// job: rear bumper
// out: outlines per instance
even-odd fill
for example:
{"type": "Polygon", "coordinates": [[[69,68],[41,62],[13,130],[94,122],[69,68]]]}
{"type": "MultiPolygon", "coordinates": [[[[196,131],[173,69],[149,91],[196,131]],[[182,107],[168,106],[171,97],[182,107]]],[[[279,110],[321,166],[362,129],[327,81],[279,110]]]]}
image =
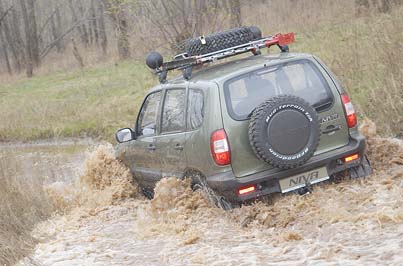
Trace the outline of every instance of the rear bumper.
{"type": "Polygon", "coordinates": [[[230,171],[207,177],[207,181],[209,186],[231,201],[243,201],[259,197],[265,195],[281,191],[279,184],[280,179],[306,172],[321,167],[326,167],[329,175],[330,176],[348,169],[359,165],[363,159],[365,155],[366,144],[365,139],[362,135],[356,133],[350,135],[350,140],[347,146],[312,157],[306,164],[294,169],[281,170],[279,169],[272,169],[240,178],[235,177],[232,171],[230,171]],[[243,195],[238,195],[237,189],[255,184],[257,187],[256,191],[243,195]],[[349,163],[343,163],[340,159],[354,153],[359,153],[360,159],[349,163]]]}

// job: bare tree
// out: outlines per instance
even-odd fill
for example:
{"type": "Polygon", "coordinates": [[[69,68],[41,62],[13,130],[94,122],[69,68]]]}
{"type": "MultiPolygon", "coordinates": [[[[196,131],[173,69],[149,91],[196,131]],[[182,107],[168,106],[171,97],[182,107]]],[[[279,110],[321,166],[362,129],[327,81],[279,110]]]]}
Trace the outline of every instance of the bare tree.
{"type": "Polygon", "coordinates": [[[98,24],[95,7],[94,0],[91,0],[90,5],[90,17],[89,26],[91,39],[97,44],[98,44],[99,38],[98,28],[98,24]]]}
{"type": "Polygon", "coordinates": [[[77,1],[78,8],[80,13],[80,20],[81,20],[84,22],[80,24],[82,35],[82,39],[85,45],[88,46],[89,42],[90,42],[89,37],[88,31],[87,28],[85,21],[86,21],[86,13],[84,10],[84,6],[83,8],[82,1],[81,0],[77,1]]]}
{"type": "Polygon", "coordinates": [[[71,40],[73,47],[73,54],[79,64],[79,65],[82,69],[85,65],[84,66],[84,61],[79,51],[75,41],[73,37],[71,40]]]}
{"type": "Polygon", "coordinates": [[[82,27],[80,27],[80,23],[77,23],[80,21],[77,15],[74,5],[73,0],[69,0],[69,5],[72,17],[72,22],[78,26],[76,28],[78,32],[82,42],[85,44],[86,44],[86,41],[84,32],[82,31],[82,27]]]}
{"type": "Polygon", "coordinates": [[[51,25],[52,37],[53,41],[56,41],[57,52],[58,50],[59,54],[62,50],[62,40],[58,40],[58,39],[60,35],[60,24],[58,23],[58,19],[57,17],[60,16],[59,6],[57,4],[54,8],[54,10],[51,15],[50,20],[51,25]],[[58,13],[58,16],[57,15],[58,13]]]}
{"type": "Polygon", "coordinates": [[[172,49],[181,51],[183,40],[196,36],[198,36],[217,30],[218,20],[218,10],[220,10],[224,1],[210,0],[200,0],[196,1],[190,0],[174,0],[170,1],[160,0],[150,0],[142,4],[142,7],[145,11],[143,15],[155,28],[172,49]]]}
{"type": "Polygon", "coordinates": [[[32,49],[32,37],[30,31],[30,23],[28,15],[27,7],[25,1],[26,0],[21,0],[18,2],[20,2],[24,24],[25,30],[26,46],[25,44],[26,54],[26,73],[28,77],[33,77],[34,57],[32,49]]]}
{"type": "MultiPolygon", "coordinates": [[[[1,17],[3,17],[2,21],[0,23],[1,24],[0,33],[4,32],[5,37],[1,36],[6,40],[4,40],[3,45],[4,46],[6,42],[8,43],[12,56],[14,64],[18,72],[21,68],[21,63],[17,48],[16,48],[10,29],[9,21],[7,18],[7,14],[8,16],[9,12],[13,7],[8,8],[6,12],[3,9],[3,4],[2,0],[0,0],[0,14],[5,14],[1,17]]],[[[5,47],[3,53],[7,52],[8,51],[5,47]]],[[[10,64],[10,62],[7,63],[10,64]]]]}
{"type": "Polygon", "coordinates": [[[242,25],[241,12],[241,7],[240,0],[229,0],[230,2],[230,11],[231,25],[236,27],[240,27],[242,25]]]}
{"type": "Polygon", "coordinates": [[[103,53],[103,55],[106,55],[107,53],[107,49],[108,41],[106,31],[104,14],[105,10],[104,5],[104,3],[100,1],[98,1],[98,10],[99,18],[98,22],[99,36],[101,41],[101,45],[103,53]]]}
{"type": "Polygon", "coordinates": [[[39,37],[37,33],[37,26],[35,12],[35,0],[26,0],[28,5],[28,10],[27,14],[28,14],[30,37],[29,38],[29,42],[27,39],[27,46],[29,45],[32,51],[32,57],[33,61],[36,66],[39,66],[40,62],[39,41],[39,37]]]}
{"type": "MultiPolygon", "coordinates": [[[[12,22],[11,20],[12,30],[13,46],[15,46],[19,56],[18,57],[22,65],[25,61],[25,52],[24,45],[25,45],[22,37],[20,23],[20,14],[17,9],[16,5],[12,10],[12,22]]],[[[22,69],[18,68],[17,70],[19,71],[22,69]]]]}
{"type": "MultiPolygon", "coordinates": [[[[0,24],[1,26],[1,22],[6,18],[8,14],[13,8],[13,6],[11,6],[5,11],[4,12],[1,8],[0,13],[0,24]]],[[[0,7],[1,5],[1,0],[0,2],[0,7]]]]}
{"type": "Polygon", "coordinates": [[[130,48],[128,30],[128,25],[125,12],[125,4],[123,0],[103,0],[104,5],[107,7],[107,11],[114,25],[117,38],[117,42],[119,57],[121,59],[126,59],[130,57],[130,48]]]}
{"type": "Polygon", "coordinates": [[[6,64],[7,70],[10,75],[12,74],[12,69],[10,63],[7,49],[7,45],[2,31],[1,32],[1,28],[0,31],[0,40],[2,44],[2,48],[3,54],[6,64]]]}

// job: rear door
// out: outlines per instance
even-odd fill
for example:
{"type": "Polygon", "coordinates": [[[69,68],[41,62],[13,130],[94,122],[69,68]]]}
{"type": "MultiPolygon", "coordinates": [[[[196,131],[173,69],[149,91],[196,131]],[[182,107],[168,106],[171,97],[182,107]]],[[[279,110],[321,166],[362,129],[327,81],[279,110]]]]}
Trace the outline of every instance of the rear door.
{"type": "Polygon", "coordinates": [[[165,92],[161,116],[161,133],[156,139],[156,145],[157,151],[161,164],[161,173],[162,177],[182,177],[183,172],[186,167],[186,160],[184,155],[186,120],[185,121],[186,92],[186,88],[169,88],[165,92]]]}
{"type": "Polygon", "coordinates": [[[315,108],[320,117],[322,136],[315,155],[338,148],[348,143],[348,130],[340,97],[332,80],[320,65],[315,61],[307,59],[300,59],[274,65],[265,66],[239,76],[230,79],[223,83],[222,104],[224,125],[228,136],[231,149],[231,158],[233,171],[238,178],[273,168],[257,158],[250,146],[248,133],[249,117],[254,108],[267,99],[280,94],[290,94],[303,98],[315,108]]]}

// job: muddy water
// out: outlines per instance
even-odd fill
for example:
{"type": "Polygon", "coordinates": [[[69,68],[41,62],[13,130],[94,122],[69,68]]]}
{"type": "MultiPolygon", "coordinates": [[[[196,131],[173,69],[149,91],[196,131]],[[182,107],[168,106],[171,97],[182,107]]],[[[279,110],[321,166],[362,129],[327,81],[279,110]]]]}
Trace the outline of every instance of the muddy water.
{"type": "MultiPolygon", "coordinates": [[[[252,205],[226,212],[211,205],[201,192],[191,190],[188,182],[172,178],[163,180],[157,185],[155,198],[150,202],[136,193],[137,185],[129,183],[127,169],[114,159],[112,147],[103,145],[87,156],[87,163],[77,162],[76,167],[81,170],[79,177],[65,185],[63,190],[55,190],[59,197],[72,199],[64,203],[71,206],[65,212],[39,225],[33,233],[41,242],[36,248],[33,259],[45,265],[291,265],[403,265],[403,149],[401,141],[381,138],[372,133],[375,129],[371,126],[362,130],[369,136],[369,155],[375,166],[374,174],[365,179],[353,180],[344,180],[337,184],[323,184],[316,186],[312,194],[300,196],[294,194],[278,195],[252,205]]],[[[56,170],[54,180],[66,180],[65,176],[58,179],[56,170]]]]}
{"type": "Polygon", "coordinates": [[[68,183],[73,181],[80,173],[83,169],[82,163],[85,159],[87,149],[95,145],[93,141],[84,139],[77,141],[70,140],[56,141],[45,141],[33,143],[0,143],[0,156],[2,169],[5,175],[11,175],[29,179],[33,177],[40,179],[46,184],[50,184],[59,181],[68,183]]]}

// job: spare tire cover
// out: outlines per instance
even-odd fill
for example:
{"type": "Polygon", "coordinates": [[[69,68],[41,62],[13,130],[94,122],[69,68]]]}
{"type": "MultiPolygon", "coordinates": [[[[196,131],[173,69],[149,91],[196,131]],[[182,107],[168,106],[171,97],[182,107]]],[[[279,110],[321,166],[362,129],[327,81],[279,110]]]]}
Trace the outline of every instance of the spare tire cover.
{"type": "Polygon", "coordinates": [[[318,117],[316,110],[308,103],[304,99],[290,95],[280,95],[267,100],[258,106],[252,113],[249,125],[249,139],[253,150],[257,157],[275,167],[286,169],[293,168],[303,164],[312,157],[318,145],[320,136],[320,131],[318,117]]]}

